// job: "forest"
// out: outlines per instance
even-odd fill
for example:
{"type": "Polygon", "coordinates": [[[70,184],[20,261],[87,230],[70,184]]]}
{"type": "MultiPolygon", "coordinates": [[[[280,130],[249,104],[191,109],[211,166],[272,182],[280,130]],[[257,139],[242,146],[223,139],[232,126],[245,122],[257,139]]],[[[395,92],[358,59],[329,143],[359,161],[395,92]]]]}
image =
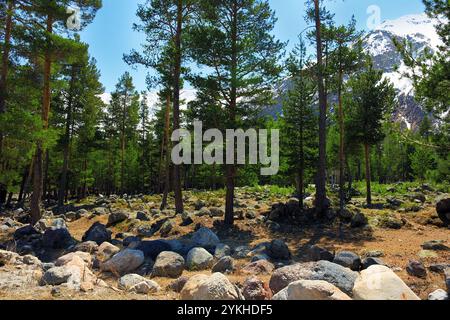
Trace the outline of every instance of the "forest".
{"type": "MultiPolygon", "coordinates": [[[[325,0],[298,0],[305,2],[305,11],[297,16],[309,25],[300,35],[293,51],[274,36],[276,14],[267,0],[148,0],[138,5],[133,32],[144,35],[146,41],[122,56],[131,70],[138,67],[147,73],[147,90],[139,92],[129,71],[119,76],[114,92],[105,92],[97,62],[90,53],[89,45],[81,40],[79,32],[90,25],[102,9],[102,0],[2,0],[0,14],[0,216],[19,212],[21,222],[36,225],[51,212],[56,217],[74,211],[74,206],[100,201],[94,199],[116,199],[132,210],[131,199],[151,197],[154,209],[167,210],[185,220],[199,194],[213,194],[220,199],[218,208],[222,203],[219,226],[232,231],[242,218],[239,196],[242,192],[269,193],[281,194],[297,207],[292,211],[286,210],[276,219],[301,223],[304,214],[321,224],[332,216],[344,217],[353,208],[355,198],[362,199],[362,209],[377,209],[389,193],[404,195],[412,190],[434,190],[443,195],[450,192],[450,5],[447,0],[423,0],[428,18],[443,20],[436,27],[439,43],[438,49],[420,48],[406,39],[392,38],[392,44],[399,58],[398,72],[413,85],[414,103],[420,106],[421,120],[411,126],[397,119],[402,105],[394,80],[385,75],[367,49],[368,31],[359,30],[355,18],[340,26],[325,0]],[[279,172],[274,176],[260,175],[261,164],[203,164],[174,164],[171,155],[174,146],[173,133],[180,129],[193,133],[195,121],[202,121],[202,130],[253,129],[280,130],[279,172]],[[195,90],[195,97],[187,101],[182,98],[185,88],[195,90]],[[157,104],[150,102],[151,94],[157,92],[157,104]],[[80,8],[75,16],[69,7],[80,8]]],[[[269,217],[277,208],[268,197],[269,217]]],[[[449,223],[448,213],[439,214],[445,226],[449,223]]]]}

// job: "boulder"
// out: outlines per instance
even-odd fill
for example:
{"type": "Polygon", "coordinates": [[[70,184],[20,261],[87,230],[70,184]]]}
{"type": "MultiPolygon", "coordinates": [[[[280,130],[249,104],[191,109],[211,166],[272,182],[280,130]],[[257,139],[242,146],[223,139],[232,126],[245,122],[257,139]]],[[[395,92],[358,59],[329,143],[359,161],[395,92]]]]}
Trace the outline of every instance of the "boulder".
{"type": "Polygon", "coordinates": [[[76,245],[75,248],[76,251],[86,252],[91,254],[96,252],[98,249],[98,245],[96,242],[92,241],[85,241],[87,242],[83,242],[76,245]]]}
{"type": "Polygon", "coordinates": [[[223,256],[225,257],[220,258],[218,262],[213,266],[212,271],[214,273],[218,272],[222,273],[226,273],[233,272],[235,269],[234,260],[232,257],[228,256],[223,256]]]}
{"type": "Polygon", "coordinates": [[[97,254],[96,255],[96,259],[100,262],[104,262],[110,259],[111,258],[120,251],[120,247],[115,246],[108,242],[103,242],[98,248],[97,254]]]}
{"type": "Polygon", "coordinates": [[[242,289],[242,293],[245,299],[251,301],[260,301],[271,300],[272,296],[272,293],[268,285],[258,278],[253,276],[254,277],[247,278],[244,283],[242,289]]]}
{"type": "Polygon", "coordinates": [[[318,262],[314,262],[295,264],[277,269],[272,275],[270,282],[270,287],[274,293],[277,293],[288,286],[291,283],[300,280],[324,280],[334,285],[346,294],[351,295],[355,280],[358,276],[358,273],[336,264],[326,261],[320,261],[318,262]]]}
{"type": "Polygon", "coordinates": [[[152,241],[144,241],[137,243],[135,249],[143,252],[146,258],[150,258],[154,261],[160,253],[166,251],[172,251],[172,249],[170,245],[166,242],[161,240],[156,240],[152,241]]]}
{"type": "Polygon", "coordinates": [[[43,276],[41,280],[41,285],[48,285],[57,286],[62,284],[67,283],[72,286],[76,286],[81,284],[81,274],[80,269],[75,266],[62,266],[58,267],[54,267],[46,271],[43,276]]]}
{"type": "Polygon", "coordinates": [[[207,249],[212,248],[214,249],[220,242],[219,238],[218,237],[214,232],[207,228],[203,227],[202,227],[193,234],[191,240],[192,244],[197,247],[202,247],[207,249]]]}
{"type": "Polygon", "coordinates": [[[266,260],[257,260],[259,261],[252,262],[243,267],[244,268],[240,271],[245,274],[256,275],[264,274],[267,275],[271,274],[275,269],[275,267],[273,264],[266,260]]]}
{"type": "Polygon", "coordinates": [[[96,222],[89,228],[83,236],[81,241],[91,241],[95,242],[99,245],[106,241],[106,242],[110,242],[111,240],[111,231],[106,228],[106,226],[98,222],[96,222]]]}
{"type": "Polygon", "coordinates": [[[75,260],[82,259],[83,263],[78,262],[77,260],[76,263],[79,267],[84,269],[84,268],[91,265],[92,263],[92,258],[90,254],[85,252],[72,252],[58,258],[55,262],[55,266],[62,266],[71,264],[75,260]]]}
{"type": "Polygon", "coordinates": [[[44,234],[42,239],[42,243],[43,247],[47,248],[56,249],[66,249],[75,244],[75,241],[70,234],[68,230],[64,228],[58,229],[47,229],[44,234]]]}
{"type": "Polygon", "coordinates": [[[354,271],[359,271],[361,268],[361,261],[360,257],[356,254],[352,252],[347,251],[343,251],[338,253],[337,253],[333,261],[333,263],[338,264],[342,266],[350,269],[354,271]]]}
{"type": "Polygon", "coordinates": [[[353,298],[357,300],[420,300],[418,296],[390,269],[388,267],[379,265],[374,265],[362,271],[356,281],[353,290],[353,298]]]}
{"type": "Polygon", "coordinates": [[[228,245],[224,244],[218,244],[216,247],[215,252],[214,254],[215,258],[219,259],[226,256],[230,256],[231,254],[231,249],[228,245]]]}
{"type": "Polygon", "coordinates": [[[424,250],[443,251],[449,251],[450,249],[450,248],[445,245],[445,241],[441,240],[430,240],[432,241],[428,241],[423,244],[422,247],[424,250]]]}
{"type": "Polygon", "coordinates": [[[406,269],[407,273],[412,276],[420,278],[426,278],[427,274],[427,272],[425,266],[419,261],[410,261],[407,266],[406,269]]]}
{"type": "Polygon", "coordinates": [[[288,247],[284,241],[280,240],[273,240],[270,244],[268,248],[268,254],[272,259],[279,260],[288,260],[291,258],[291,254],[288,247]]]}
{"type": "Polygon", "coordinates": [[[118,211],[111,213],[108,218],[108,226],[112,226],[116,224],[120,223],[129,219],[129,214],[123,211],[118,211]]]}
{"type": "Polygon", "coordinates": [[[120,278],[118,285],[119,289],[131,292],[134,292],[138,294],[145,294],[154,293],[160,290],[159,285],[155,281],[147,279],[139,275],[135,274],[129,274],[120,278]]]}
{"type": "Polygon", "coordinates": [[[135,270],[141,266],[144,262],[145,258],[143,252],[139,250],[125,249],[115,255],[110,259],[104,263],[100,264],[101,271],[108,271],[112,273],[121,275],[133,272],[135,270]]]}
{"type": "Polygon", "coordinates": [[[181,292],[181,300],[220,300],[224,301],[229,300],[240,300],[240,294],[234,285],[230,282],[226,276],[220,273],[215,273],[210,276],[204,275],[202,274],[191,277],[184,286],[181,292]]]}
{"type": "Polygon", "coordinates": [[[338,288],[332,284],[328,282],[321,280],[300,280],[289,284],[288,287],[279,292],[275,298],[275,300],[292,300],[313,301],[348,300],[352,300],[348,295],[344,293],[338,288]]]}
{"type": "Polygon", "coordinates": [[[213,256],[207,251],[203,248],[194,248],[189,251],[189,252],[186,259],[186,265],[188,269],[192,271],[197,270],[203,270],[207,269],[211,267],[213,263],[213,256]]]}
{"type": "Polygon", "coordinates": [[[248,258],[251,252],[251,248],[248,246],[239,246],[234,249],[233,258],[238,259],[244,259],[248,258]]]}
{"type": "Polygon", "coordinates": [[[176,278],[180,277],[183,272],[184,268],[185,262],[184,258],[180,255],[174,252],[170,252],[166,251],[167,252],[162,252],[158,255],[152,271],[152,276],[157,277],[161,277],[176,278]]]}
{"type": "Polygon", "coordinates": [[[18,240],[28,236],[41,234],[31,225],[26,225],[26,226],[18,228],[19,229],[15,230],[13,237],[14,237],[14,240],[18,240]]]}
{"type": "Polygon", "coordinates": [[[321,260],[333,262],[335,255],[335,254],[329,251],[328,250],[315,245],[313,245],[308,247],[306,252],[310,261],[323,261],[321,260]]]}

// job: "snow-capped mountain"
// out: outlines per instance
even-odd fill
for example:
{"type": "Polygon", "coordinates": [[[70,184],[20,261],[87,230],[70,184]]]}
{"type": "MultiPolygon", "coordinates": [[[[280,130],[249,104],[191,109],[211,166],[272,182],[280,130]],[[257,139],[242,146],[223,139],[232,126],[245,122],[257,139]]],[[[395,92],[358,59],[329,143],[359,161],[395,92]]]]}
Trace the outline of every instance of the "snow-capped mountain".
{"type": "MultiPolygon", "coordinates": [[[[394,120],[400,122],[404,126],[413,130],[417,129],[426,114],[422,107],[415,101],[412,81],[402,75],[407,69],[394,45],[393,40],[395,38],[399,40],[405,39],[409,41],[417,52],[421,52],[427,47],[435,52],[442,43],[436,31],[435,25],[440,22],[436,19],[431,19],[425,14],[417,14],[404,16],[394,20],[385,21],[376,28],[366,34],[363,45],[364,50],[372,57],[376,68],[384,71],[386,77],[390,79],[397,92],[398,106],[393,115],[394,120]]],[[[274,116],[281,113],[282,109],[283,92],[287,91],[290,86],[290,82],[287,78],[282,84],[278,90],[281,94],[276,98],[277,104],[266,109],[263,113],[274,116]]],[[[336,102],[335,95],[331,93],[329,99],[331,110],[336,102]]]]}
{"type": "Polygon", "coordinates": [[[393,20],[386,21],[367,34],[364,43],[364,48],[366,52],[370,54],[373,59],[376,68],[384,71],[387,78],[390,79],[397,91],[398,97],[399,105],[393,116],[395,120],[401,122],[410,129],[416,129],[425,115],[425,113],[421,106],[414,100],[414,89],[411,80],[401,76],[407,69],[402,60],[393,43],[392,39],[396,39],[401,40],[405,39],[413,45],[414,50],[421,53],[426,47],[435,52],[442,43],[436,32],[435,26],[440,23],[438,19],[431,19],[425,14],[417,14],[415,15],[409,15],[393,20]]]}

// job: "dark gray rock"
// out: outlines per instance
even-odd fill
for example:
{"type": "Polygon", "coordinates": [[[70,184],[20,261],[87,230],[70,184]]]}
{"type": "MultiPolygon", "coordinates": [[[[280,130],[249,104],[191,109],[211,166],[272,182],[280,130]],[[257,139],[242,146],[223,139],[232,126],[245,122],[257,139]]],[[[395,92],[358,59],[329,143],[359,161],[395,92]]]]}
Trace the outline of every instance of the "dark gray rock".
{"type": "Polygon", "coordinates": [[[279,260],[288,260],[291,258],[291,254],[288,247],[284,241],[280,240],[273,240],[268,248],[268,254],[272,259],[279,260]]]}
{"type": "Polygon", "coordinates": [[[426,278],[427,274],[427,272],[425,266],[419,261],[410,261],[407,266],[406,269],[409,275],[420,278],[426,278]]]}
{"type": "Polygon", "coordinates": [[[141,241],[139,237],[133,236],[129,236],[124,239],[123,240],[122,242],[124,247],[128,247],[131,243],[138,242],[140,242],[141,241]]]}
{"type": "Polygon", "coordinates": [[[28,225],[18,229],[15,231],[13,236],[15,240],[18,240],[23,238],[29,236],[36,234],[40,234],[39,233],[32,225],[28,225]]]}
{"type": "Polygon", "coordinates": [[[150,219],[147,213],[140,211],[136,213],[136,219],[140,220],[141,221],[150,221],[150,219]]]}
{"type": "Polygon", "coordinates": [[[56,249],[66,249],[75,244],[75,240],[72,237],[67,229],[62,228],[60,229],[47,229],[44,234],[42,239],[42,243],[43,247],[47,248],[56,249]]]}
{"type": "Polygon", "coordinates": [[[129,218],[129,214],[123,211],[117,211],[110,214],[108,220],[108,226],[111,226],[127,220],[129,218]]]}
{"type": "Polygon", "coordinates": [[[450,250],[450,248],[445,245],[445,241],[441,240],[431,240],[433,241],[428,241],[423,244],[422,247],[425,250],[442,251],[446,251],[450,250]]]}
{"type": "Polygon", "coordinates": [[[430,271],[440,274],[444,274],[445,270],[448,268],[450,268],[450,264],[447,264],[443,263],[441,264],[433,264],[429,266],[430,271]]]}
{"type": "Polygon", "coordinates": [[[98,222],[97,222],[92,225],[84,235],[82,238],[82,241],[93,241],[100,245],[104,242],[110,242],[111,240],[111,236],[112,232],[106,228],[106,226],[98,222]]]}
{"type": "Polygon", "coordinates": [[[212,271],[213,273],[217,272],[224,273],[232,272],[235,269],[234,260],[232,257],[228,256],[224,256],[213,266],[212,271]]]}
{"type": "Polygon", "coordinates": [[[143,252],[146,258],[150,258],[154,261],[160,253],[166,251],[171,251],[171,247],[168,243],[161,240],[156,240],[154,241],[143,241],[138,244],[138,245],[134,248],[143,252]]]}
{"type": "Polygon", "coordinates": [[[378,258],[370,257],[366,257],[368,258],[363,259],[362,264],[362,268],[363,270],[368,268],[373,265],[384,265],[385,267],[385,264],[382,259],[378,258]]]}
{"type": "Polygon", "coordinates": [[[231,255],[232,250],[231,249],[228,245],[224,244],[218,244],[215,249],[215,253],[214,254],[215,258],[219,259],[223,257],[231,255]]]}
{"type": "Polygon", "coordinates": [[[343,251],[338,253],[337,253],[333,261],[333,263],[338,264],[342,266],[350,269],[354,271],[359,271],[361,268],[361,261],[360,257],[356,254],[352,252],[347,251],[343,251]]]}
{"type": "Polygon", "coordinates": [[[310,261],[328,261],[332,262],[334,260],[335,254],[325,249],[315,245],[311,245],[313,246],[308,247],[306,251],[307,256],[310,261]]]}

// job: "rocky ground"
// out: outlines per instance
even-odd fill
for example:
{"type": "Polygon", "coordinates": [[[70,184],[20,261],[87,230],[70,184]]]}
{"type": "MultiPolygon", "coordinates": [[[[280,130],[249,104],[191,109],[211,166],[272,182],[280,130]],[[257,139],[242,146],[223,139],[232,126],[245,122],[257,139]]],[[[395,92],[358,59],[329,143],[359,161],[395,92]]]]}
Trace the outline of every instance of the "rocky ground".
{"type": "MultiPolygon", "coordinates": [[[[27,225],[27,213],[21,209],[0,214],[0,299],[179,299],[188,300],[207,299],[286,300],[313,299],[317,300],[380,299],[448,299],[450,284],[450,232],[436,214],[436,201],[449,197],[425,185],[407,192],[390,189],[390,195],[377,196],[373,208],[365,208],[363,198],[354,198],[345,212],[328,211],[326,217],[316,217],[312,209],[298,213],[298,200],[263,188],[256,189],[246,188],[238,190],[236,202],[236,223],[233,229],[226,229],[222,223],[224,212],[223,192],[185,192],[186,214],[176,216],[172,207],[159,211],[160,196],[93,197],[68,206],[65,214],[57,215],[48,210],[41,221],[34,226],[27,225]]],[[[306,198],[306,206],[312,207],[312,198],[306,198]]]]}

